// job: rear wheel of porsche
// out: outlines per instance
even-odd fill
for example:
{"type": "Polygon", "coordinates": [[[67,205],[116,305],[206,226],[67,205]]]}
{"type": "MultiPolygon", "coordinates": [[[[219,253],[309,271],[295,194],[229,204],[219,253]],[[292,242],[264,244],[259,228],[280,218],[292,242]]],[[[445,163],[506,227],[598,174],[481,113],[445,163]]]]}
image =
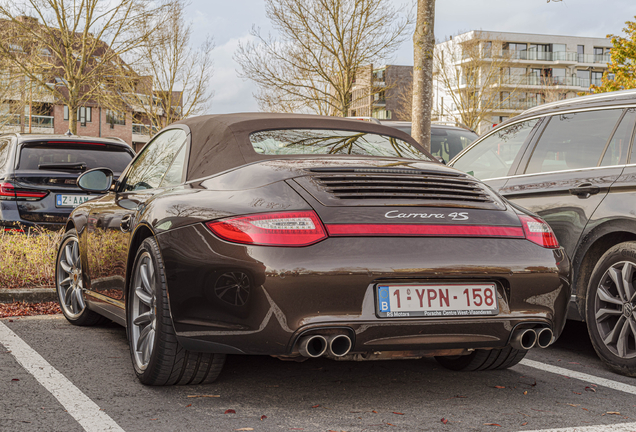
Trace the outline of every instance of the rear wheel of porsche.
{"type": "Polygon", "coordinates": [[[134,370],[142,383],[149,385],[178,385],[211,383],[219,376],[225,360],[225,354],[198,353],[186,350],[178,343],[173,326],[168,304],[166,280],[163,261],[156,241],[152,237],[144,240],[138,251],[134,262],[127,307],[127,317],[129,342],[134,370]]]}
{"type": "Polygon", "coordinates": [[[478,349],[468,355],[435,357],[438,363],[448,369],[458,371],[479,371],[505,369],[513,366],[519,363],[527,354],[527,350],[517,350],[511,347],[507,347],[502,349],[496,349],[488,350],[478,349]]]}
{"type": "Polygon", "coordinates": [[[610,248],[601,258],[595,267],[590,278],[586,300],[586,319],[589,335],[594,348],[598,355],[610,368],[619,373],[630,376],[636,376],[636,289],[634,285],[636,278],[636,242],[625,242],[610,248]]]}
{"type": "Polygon", "coordinates": [[[107,319],[93,311],[89,310],[84,299],[84,285],[78,237],[75,229],[70,229],[63,237],[57,254],[55,271],[56,289],[60,307],[65,317],[70,323],[80,326],[88,326],[97,324],[107,321],[107,319]]]}

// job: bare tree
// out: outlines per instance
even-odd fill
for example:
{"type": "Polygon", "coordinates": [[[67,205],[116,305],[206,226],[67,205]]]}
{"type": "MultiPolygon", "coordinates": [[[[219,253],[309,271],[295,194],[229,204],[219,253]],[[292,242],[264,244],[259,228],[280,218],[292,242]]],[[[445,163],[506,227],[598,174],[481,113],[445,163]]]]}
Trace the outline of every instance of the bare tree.
{"type": "Polygon", "coordinates": [[[418,0],[416,29],[413,37],[414,51],[412,119],[412,137],[428,150],[430,150],[430,136],[433,90],[433,74],[434,64],[433,60],[435,47],[434,27],[435,7],[435,0],[418,0]]]}
{"type": "Polygon", "coordinates": [[[457,37],[438,45],[435,54],[435,73],[446,96],[446,101],[450,100],[454,107],[445,106],[443,110],[456,120],[474,130],[478,130],[481,122],[489,122],[493,112],[504,109],[509,110],[522,109],[523,103],[517,99],[519,85],[528,79],[525,69],[518,74],[511,59],[514,53],[504,49],[501,41],[491,39],[487,34],[478,32],[474,35],[470,33],[457,37]]]}
{"type": "Polygon", "coordinates": [[[77,133],[77,108],[91,102],[98,102],[103,105],[117,106],[119,85],[124,79],[132,74],[129,67],[120,59],[123,55],[146,43],[151,32],[141,34],[135,31],[139,22],[151,22],[158,17],[164,16],[163,12],[170,4],[163,0],[120,0],[113,2],[106,0],[76,0],[68,3],[63,0],[0,0],[0,19],[4,20],[0,34],[0,56],[31,81],[49,92],[56,100],[68,106],[70,131],[77,133]]]}
{"type": "Polygon", "coordinates": [[[258,85],[259,91],[255,96],[261,108],[273,111],[307,111],[328,115],[347,116],[352,102],[352,91],[357,71],[365,65],[387,59],[401,44],[411,23],[409,15],[401,18],[400,7],[396,8],[391,0],[266,0],[266,14],[281,37],[262,36],[257,28],[253,28],[252,34],[256,41],[240,45],[234,57],[241,67],[240,76],[253,81],[258,85]]]}
{"type": "Polygon", "coordinates": [[[165,20],[161,20],[159,27],[152,19],[139,22],[136,32],[139,39],[149,34],[147,42],[130,53],[136,58],[135,69],[141,77],[124,81],[131,87],[126,91],[129,103],[135,106],[135,111],[143,113],[153,127],[148,129],[151,136],[154,129],[161,129],[169,124],[187,117],[207,112],[213,94],[208,87],[213,73],[213,63],[210,55],[215,45],[210,37],[206,38],[199,49],[193,49],[190,45],[192,30],[191,23],[186,22],[184,16],[187,3],[182,0],[175,0],[165,20]]]}

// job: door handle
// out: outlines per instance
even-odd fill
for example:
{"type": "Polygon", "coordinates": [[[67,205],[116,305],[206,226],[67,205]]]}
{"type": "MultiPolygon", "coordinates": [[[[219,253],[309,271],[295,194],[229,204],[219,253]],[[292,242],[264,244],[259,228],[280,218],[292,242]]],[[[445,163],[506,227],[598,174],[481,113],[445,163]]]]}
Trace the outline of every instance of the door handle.
{"type": "Polygon", "coordinates": [[[122,219],[120,223],[120,228],[122,232],[127,232],[130,230],[131,226],[132,217],[129,213],[122,218],[122,219]]]}
{"type": "Polygon", "coordinates": [[[600,192],[600,187],[593,185],[590,183],[582,183],[576,187],[569,190],[570,194],[578,196],[580,198],[588,198],[592,195],[596,194],[600,192]]]}

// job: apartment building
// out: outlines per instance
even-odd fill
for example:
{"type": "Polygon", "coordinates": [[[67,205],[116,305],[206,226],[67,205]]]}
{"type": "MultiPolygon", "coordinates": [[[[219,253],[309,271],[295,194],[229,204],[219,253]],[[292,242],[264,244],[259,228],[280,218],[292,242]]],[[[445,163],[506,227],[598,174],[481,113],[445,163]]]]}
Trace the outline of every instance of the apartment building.
{"type": "Polygon", "coordinates": [[[410,99],[412,84],[412,66],[390,65],[384,65],[377,67],[368,64],[357,73],[352,93],[352,105],[349,111],[349,116],[358,117],[371,117],[383,120],[410,120],[404,117],[404,106],[406,102],[410,111],[410,99]]]}
{"type": "Polygon", "coordinates": [[[588,91],[591,84],[599,85],[610,60],[611,41],[607,38],[600,38],[486,31],[472,31],[457,36],[436,46],[436,63],[440,61],[440,51],[448,53],[445,61],[459,73],[456,80],[443,79],[436,64],[434,106],[434,111],[440,114],[443,120],[458,120],[461,109],[484,109],[488,111],[478,127],[480,133],[528,108],[550,101],[574,97],[579,93],[588,91]],[[480,65],[477,72],[470,70],[469,64],[475,65],[474,53],[466,54],[466,47],[479,45],[480,65]],[[455,103],[476,94],[480,96],[484,105],[471,106],[455,103]],[[477,75],[482,85],[470,86],[471,76],[477,75]],[[495,102],[486,103],[487,93],[495,91],[495,102]],[[493,72],[493,67],[500,69],[493,72]]]}

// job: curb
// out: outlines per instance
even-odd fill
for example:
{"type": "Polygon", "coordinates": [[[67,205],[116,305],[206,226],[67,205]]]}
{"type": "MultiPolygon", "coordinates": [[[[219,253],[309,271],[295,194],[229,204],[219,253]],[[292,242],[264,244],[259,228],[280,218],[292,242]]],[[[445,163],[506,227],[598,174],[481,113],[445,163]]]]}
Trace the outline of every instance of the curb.
{"type": "Polygon", "coordinates": [[[57,296],[54,288],[34,288],[32,289],[0,289],[0,303],[24,302],[31,303],[35,303],[57,301],[57,296]]]}

